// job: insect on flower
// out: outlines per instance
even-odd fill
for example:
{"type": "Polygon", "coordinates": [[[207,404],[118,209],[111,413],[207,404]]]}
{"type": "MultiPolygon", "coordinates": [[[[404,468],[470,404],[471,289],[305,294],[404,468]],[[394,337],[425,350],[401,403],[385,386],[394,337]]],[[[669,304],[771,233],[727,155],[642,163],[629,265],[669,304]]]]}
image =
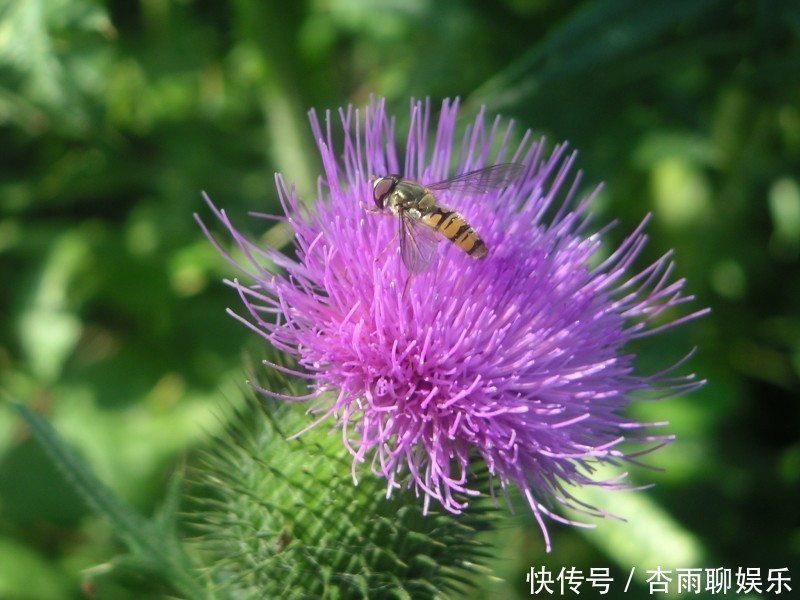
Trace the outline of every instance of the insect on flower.
{"type": "Polygon", "coordinates": [[[373,197],[379,212],[388,207],[399,219],[399,236],[402,260],[410,273],[417,274],[426,272],[432,265],[439,239],[434,233],[439,233],[473,258],[481,259],[487,256],[488,248],[476,231],[462,215],[441,205],[434,196],[433,191],[447,190],[468,196],[479,195],[505,187],[513,182],[523,171],[522,165],[514,163],[504,163],[468,172],[451,179],[425,185],[398,175],[387,175],[373,180],[373,197]]]}
{"type": "Polygon", "coordinates": [[[280,175],[275,179],[287,222],[294,231],[294,251],[288,254],[248,239],[209,199],[210,207],[240,250],[238,260],[210,238],[243,275],[230,281],[245,306],[238,319],[297,362],[292,368],[265,362],[266,367],[290,373],[307,383],[308,394],[292,397],[253,385],[263,394],[283,400],[307,401],[315,419],[308,428],[327,420],[341,432],[343,447],[353,456],[353,481],[366,466],[386,481],[387,496],[408,488],[422,497],[425,511],[438,504],[451,513],[462,513],[481,491],[476,466],[485,465],[495,491],[517,487],[539,524],[550,550],[546,519],[576,524],[571,514],[561,516],[559,506],[598,518],[607,514],[580,499],[581,488],[632,489],[622,476],[601,477],[599,466],[623,466],[668,443],[673,437],[652,430],[665,423],[639,422],[626,413],[633,401],[684,395],[704,385],[704,380],[678,373],[692,352],[652,372],[643,372],[628,344],[704,315],[707,310],[686,311],[685,280],[676,277],[670,251],[637,268],[646,240],[646,218],[616,246],[606,247],[608,227],[594,227],[588,207],[599,188],[582,194],[581,173],[573,173],[576,157],[563,143],[552,148],[499,117],[488,120],[484,111],[460,124],[457,101],[443,101],[436,120],[430,101],[412,101],[407,132],[398,132],[383,99],[376,98],[364,109],[349,107],[310,120],[324,166],[316,199],[305,201],[280,175]],[[439,268],[433,277],[407,277],[405,287],[396,284],[405,276],[426,272],[436,257],[434,242],[445,237],[460,249],[452,261],[471,262],[468,278],[460,268],[439,268]],[[371,194],[378,210],[390,217],[365,226],[363,199],[371,194]],[[391,236],[399,237],[401,260],[380,260],[391,236]]]}

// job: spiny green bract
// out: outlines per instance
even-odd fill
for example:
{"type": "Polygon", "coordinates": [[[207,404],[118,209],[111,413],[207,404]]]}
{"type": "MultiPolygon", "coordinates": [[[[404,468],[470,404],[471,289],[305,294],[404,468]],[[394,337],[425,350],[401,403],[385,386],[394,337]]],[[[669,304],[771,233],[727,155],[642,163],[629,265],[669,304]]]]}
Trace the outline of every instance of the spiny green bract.
{"type": "Polygon", "coordinates": [[[201,479],[212,489],[202,512],[203,544],[213,560],[209,576],[220,588],[221,597],[250,598],[437,598],[469,585],[470,573],[477,572],[487,550],[475,538],[475,533],[488,527],[491,512],[473,503],[467,515],[455,516],[438,511],[423,515],[419,500],[408,493],[385,498],[384,480],[365,473],[354,487],[351,474],[352,460],[336,435],[328,435],[324,428],[316,427],[291,442],[285,439],[309,423],[296,407],[269,407],[261,411],[252,400],[248,410],[235,415],[237,423],[210,456],[201,479]]]}

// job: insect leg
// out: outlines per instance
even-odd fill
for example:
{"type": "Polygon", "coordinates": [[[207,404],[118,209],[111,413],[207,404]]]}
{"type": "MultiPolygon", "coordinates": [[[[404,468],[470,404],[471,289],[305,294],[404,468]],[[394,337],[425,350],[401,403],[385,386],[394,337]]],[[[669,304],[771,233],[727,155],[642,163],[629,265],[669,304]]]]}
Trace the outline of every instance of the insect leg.
{"type": "Polygon", "coordinates": [[[380,253],[374,260],[375,263],[377,263],[395,242],[398,238],[399,232],[393,236],[380,253]]]}

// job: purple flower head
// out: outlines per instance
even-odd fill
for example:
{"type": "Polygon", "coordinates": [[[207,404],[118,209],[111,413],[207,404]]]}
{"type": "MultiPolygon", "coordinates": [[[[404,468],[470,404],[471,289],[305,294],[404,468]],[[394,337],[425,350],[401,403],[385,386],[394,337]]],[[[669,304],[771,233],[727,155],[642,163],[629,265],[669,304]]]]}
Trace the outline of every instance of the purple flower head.
{"type": "Polygon", "coordinates": [[[596,259],[603,231],[588,233],[590,196],[574,202],[580,176],[569,176],[575,157],[561,144],[548,156],[529,132],[512,145],[513,124],[479,115],[457,139],[457,102],[445,101],[432,134],[430,103],[412,102],[410,127],[404,143],[395,143],[395,120],[386,114],[383,99],[362,110],[340,109],[338,123],[328,112],[322,124],[312,110],[311,121],[324,166],[316,201],[304,205],[279,174],[275,179],[288,223],[294,230],[296,259],[249,241],[236,230],[223,211],[212,207],[246,257],[247,284],[232,280],[246,308],[245,322],[276,348],[294,357],[300,367],[292,373],[307,380],[310,394],[297,400],[315,400],[309,411],[334,420],[353,459],[353,480],[358,463],[369,462],[374,473],[387,479],[387,494],[405,485],[423,495],[426,510],[432,499],[457,514],[477,492],[471,485],[472,463],[481,459],[504,492],[511,483],[520,489],[550,545],[543,516],[565,521],[551,510],[558,504],[599,516],[599,512],[574,499],[567,488],[589,484],[619,489],[622,480],[598,481],[593,475],[597,464],[622,462],[667,443],[669,436],[647,436],[644,427],[623,414],[633,395],[645,392],[662,397],[686,393],[703,384],[692,377],[670,377],[673,367],[659,374],[637,375],[626,343],[699,315],[674,316],[672,309],[692,298],[682,295],[683,280],[673,281],[669,253],[641,271],[631,266],[645,243],[644,222],[608,257],[596,259]],[[426,184],[499,163],[513,163],[523,166],[510,184],[475,196],[444,190],[434,193],[441,205],[458,211],[485,242],[489,254],[479,261],[446,240],[436,246],[432,267],[411,275],[400,254],[398,216],[376,214],[372,179],[393,173],[426,184]],[[646,450],[626,455],[620,445],[627,441],[645,442],[646,450]],[[343,148],[333,143],[343,132],[343,148]]]}

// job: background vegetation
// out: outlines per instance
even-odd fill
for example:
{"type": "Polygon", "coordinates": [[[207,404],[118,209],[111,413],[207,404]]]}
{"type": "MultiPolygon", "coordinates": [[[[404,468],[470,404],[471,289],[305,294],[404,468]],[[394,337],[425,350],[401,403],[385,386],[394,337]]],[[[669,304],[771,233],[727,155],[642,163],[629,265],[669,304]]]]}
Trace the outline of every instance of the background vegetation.
{"type": "MultiPolygon", "coordinates": [[[[787,567],[800,590],[800,120],[800,3],[793,1],[674,0],[670,2],[519,0],[489,2],[444,0],[182,1],[4,0],[0,5],[0,378],[2,388],[46,417],[64,439],[117,495],[147,515],[162,502],[170,473],[224,425],[219,408],[242,395],[242,349],[255,341],[223,313],[237,298],[218,281],[230,273],[191,220],[204,189],[243,224],[246,211],[279,212],[272,176],[279,170],[304,193],[313,191],[320,166],[307,125],[306,110],[366,103],[369,93],[385,94],[394,113],[405,114],[409,97],[462,97],[468,114],[483,104],[556,141],[567,139],[579,150],[586,183],[607,182],[594,208],[598,223],[620,219],[611,236],[619,239],[652,211],[651,241],[640,264],[674,247],[679,273],[712,315],[636,347],[644,371],[699,345],[690,367],[710,384],[688,398],[634,408],[641,419],[669,420],[678,440],[651,461],[666,471],[641,475],[658,486],[640,495],[615,494],[606,505],[631,521],[620,527],[604,522],[592,533],[554,526],[554,554],[543,557],[540,533],[524,509],[484,536],[496,545],[488,574],[475,576],[480,593],[528,595],[525,575],[529,566],[608,567],[623,580],[632,566],[652,569],[665,554],[684,567],[787,567]]],[[[89,511],[6,404],[0,406],[0,598],[80,599],[83,570],[105,563],[121,551],[109,525],[89,511]]],[[[647,594],[638,582],[630,597],[647,594]]]]}

